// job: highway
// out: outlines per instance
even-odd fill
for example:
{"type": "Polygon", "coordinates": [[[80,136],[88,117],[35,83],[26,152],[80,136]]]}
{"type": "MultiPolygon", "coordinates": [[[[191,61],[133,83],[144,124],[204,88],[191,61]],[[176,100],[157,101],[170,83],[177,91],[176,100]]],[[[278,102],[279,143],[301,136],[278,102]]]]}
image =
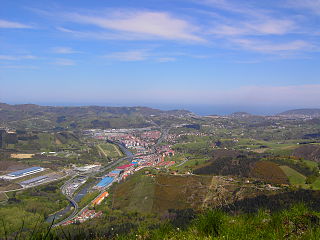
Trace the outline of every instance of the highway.
{"type": "MultiPolygon", "coordinates": [[[[68,180],[61,188],[62,193],[64,194],[74,208],[73,213],[63,220],[54,224],[53,223],[53,227],[56,227],[61,225],[72,219],[78,215],[76,214],[78,214],[86,208],[88,207],[88,205],[79,211],[79,207],[77,203],[72,197],[67,194],[66,195],[66,190],[65,190],[68,185],[72,180],[72,179],[76,177],[78,175],[75,175],[75,176],[68,180]]],[[[125,160],[131,160],[134,155],[127,149],[124,146],[117,142],[112,142],[112,143],[117,145],[122,151],[126,156],[115,161],[111,163],[107,166],[101,169],[99,172],[103,172],[109,169],[114,167],[120,163],[125,160]]],[[[93,174],[90,174],[90,176],[97,174],[97,173],[93,174]]]]}
{"type": "Polygon", "coordinates": [[[78,205],[75,200],[66,193],[66,189],[67,185],[78,175],[75,175],[64,184],[61,188],[62,193],[64,194],[74,208],[72,214],[65,219],[59,222],[54,224],[53,227],[55,227],[61,225],[66,222],[70,220],[77,214],[78,210],[78,205]]]}

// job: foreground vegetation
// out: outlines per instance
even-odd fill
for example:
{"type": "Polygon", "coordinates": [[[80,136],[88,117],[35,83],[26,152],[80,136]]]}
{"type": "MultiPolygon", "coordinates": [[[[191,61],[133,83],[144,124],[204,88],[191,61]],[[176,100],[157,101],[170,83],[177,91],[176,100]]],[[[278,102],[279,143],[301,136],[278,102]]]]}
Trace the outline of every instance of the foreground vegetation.
{"type": "MultiPolygon", "coordinates": [[[[30,232],[29,237],[23,236],[18,232],[15,239],[117,239],[121,240],[138,239],[153,240],[170,239],[231,239],[315,239],[320,239],[320,213],[311,210],[302,204],[298,204],[289,209],[271,213],[266,210],[260,210],[255,214],[251,214],[231,215],[219,210],[208,210],[202,213],[195,215],[192,210],[176,212],[161,223],[154,225],[141,222],[136,225],[132,224],[126,224],[126,220],[130,220],[130,217],[124,217],[122,224],[106,226],[101,233],[99,226],[95,226],[97,231],[93,232],[92,226],[72,226],[74,228],[44,229],[37,226],[30,232]]],[[[138,215],[132,214],[131,218],[138,215]]]]}

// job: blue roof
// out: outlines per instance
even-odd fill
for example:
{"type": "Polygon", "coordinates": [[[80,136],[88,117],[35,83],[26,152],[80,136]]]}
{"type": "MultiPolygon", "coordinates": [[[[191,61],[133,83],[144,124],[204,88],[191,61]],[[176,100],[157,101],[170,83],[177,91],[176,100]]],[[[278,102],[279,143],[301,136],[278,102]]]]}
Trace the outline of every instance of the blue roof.
{"type": "Polygon", "coordinates": [[[132,164],[136,164],[135,165],[139,163],[137,162],[132,161],[132,164]]]}
{"type": "Polygon", "coordinates": [[[120,173],[120,170],[114,170],[112,171],[110,172],[112,173],[120,173]]]}
{"type": "Polygon", "coordinates": [[[41,167],[33,167],[29,168],[21,170],[7,174],[10,175],[17,176],[22,175],[29,172],[42,169],[41,167]]]}
{"type": "Polygon", "coordinates": [[[113,182],[114,178],[110,177],[106,177],[104,178],[95,186],[100,187],[104,187],[108,185],[113,182]]]}

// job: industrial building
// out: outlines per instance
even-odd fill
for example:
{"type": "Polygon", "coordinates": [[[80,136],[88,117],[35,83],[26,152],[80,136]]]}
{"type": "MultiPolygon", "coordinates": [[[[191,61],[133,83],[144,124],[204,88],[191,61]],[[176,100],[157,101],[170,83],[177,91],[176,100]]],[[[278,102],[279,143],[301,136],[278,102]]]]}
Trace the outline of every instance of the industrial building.
{"type": "Polygon", "coordinates": [[[106,187],[112,183],[114,179],[113,177],[106,177],[102,179],[95,187],[96,188],[102,188],[106,187]]]}
{"type": "Polygon", "coordinates": [[[43,182],[47,181],[49,178],[49,176],[47,175],[43,175],[45,176],[41,176],[30,179],[19,183],[21,185],[24,187],[35,185],[36,185],[43,182]]]}
{"type": "Polygon", "coordinates": [[[127,170],[133,168],[134,164],[127,164],[125,165],[119,166],[115,169],[118,170],[127,170]]]}
{"type": "Polygon", "coordinates": [[[40,172],[44,171],[45,169],[46,168],[38,167],[32,167],[30,168],[29,168],[13,172],[7,174],[4,178],[10,179],[14,179],[30,175],[40,172]]]}
{"type": "Polygon", "coordinates": [[[94,205],[99,205],[107,196],[108,198],[109,193],[108,192],[104,192],[96,198],[92,203],[94,205]]]}
{"type": "Polygon", "coordinates": [[[120,175],[123,171],[121,170],[115,170],[111,171],[108,175],[110,177],[119,177],[120,175]]]}

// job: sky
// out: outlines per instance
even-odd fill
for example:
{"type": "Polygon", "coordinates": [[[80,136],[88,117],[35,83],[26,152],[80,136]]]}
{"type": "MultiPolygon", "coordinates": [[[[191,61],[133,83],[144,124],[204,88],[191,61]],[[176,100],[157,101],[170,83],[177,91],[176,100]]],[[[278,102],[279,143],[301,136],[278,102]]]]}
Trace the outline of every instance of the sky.
{"type": "Polygon", "coordinates": [[[320,0],[133,0],[59,0],[0,0],[0,102],[15,104],[20,103],[32,103],[44,105],[70,105],[149,106],[163,109],[182,108],[188,109],[200,114],[222,114],[234,111],[246,111],[262,114],[268,114],[292,108],[320,108],[320,0]]]}

